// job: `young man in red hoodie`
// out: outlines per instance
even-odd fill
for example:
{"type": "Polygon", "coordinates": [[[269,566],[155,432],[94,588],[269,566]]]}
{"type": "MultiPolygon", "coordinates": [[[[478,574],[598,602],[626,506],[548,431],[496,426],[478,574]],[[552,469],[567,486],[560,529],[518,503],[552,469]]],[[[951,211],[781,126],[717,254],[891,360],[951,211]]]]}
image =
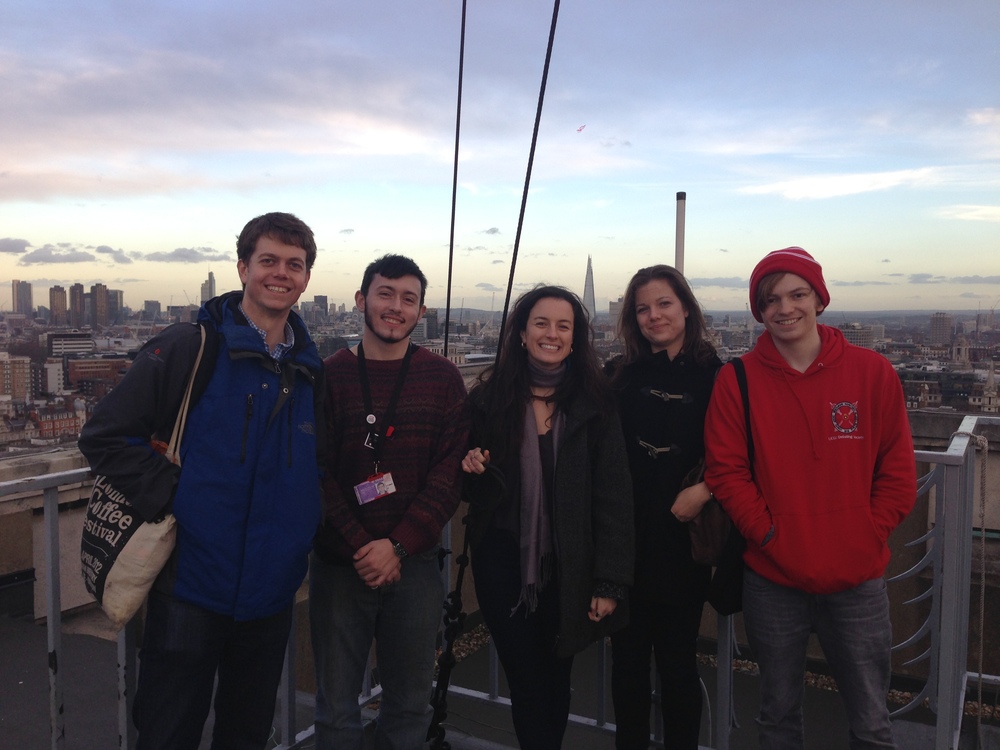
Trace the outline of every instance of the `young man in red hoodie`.
{"type": "Polygon", "coordinates": [[[742,399],[733,367],[723,367],[715,387],[706,422],[706,481],[747,541],[743,598],[746,633],[761,673],[761,705],[757,720],[761,749],[804,748],[802,701],[807,643],[811,632],[816,632],[846,707],[852,748],[895,748],[886,701],[890,676],[891,627],[884,574],[890,555],[887,538],[910,511],[916,499],[915,460],[901,382],[888,361],[878,353],[848,344],[840,330],[817,323],[830,298],[819,263],[801,248],[791,247],[770,253],[755,267],[749,283],[752,314],[767,328],[752,351],[743,357],[748,382],[751,428],[756,457],[750,465],[742,399]]]}

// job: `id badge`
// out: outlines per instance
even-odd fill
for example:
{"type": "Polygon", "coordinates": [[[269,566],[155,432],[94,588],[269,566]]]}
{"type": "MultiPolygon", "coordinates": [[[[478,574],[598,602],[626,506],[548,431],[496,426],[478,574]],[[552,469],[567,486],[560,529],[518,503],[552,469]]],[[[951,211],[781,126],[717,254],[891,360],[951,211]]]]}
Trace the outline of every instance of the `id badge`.
{"type": "Polygon", "coordinates": [[[359,505],[363,505],[367,503],[396,492],[394,482],[390,473],[377,473],[368,477],[367,480],[355,486],[354,489],[359,505]]]}

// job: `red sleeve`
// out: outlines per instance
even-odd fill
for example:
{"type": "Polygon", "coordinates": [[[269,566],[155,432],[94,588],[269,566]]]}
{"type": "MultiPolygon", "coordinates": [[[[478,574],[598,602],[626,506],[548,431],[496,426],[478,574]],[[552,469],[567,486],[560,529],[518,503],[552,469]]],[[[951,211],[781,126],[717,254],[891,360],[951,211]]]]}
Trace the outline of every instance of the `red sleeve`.
{"type": "Polygon", "coordinates": [[[885,540],[910,512],[915,504],[917,488],[915,459],[910,426],[905,406],[904,392],[898,376],[886,360],[881,379],[881,426],[879,444],[871,491],[871,511],[874,522],[885,540]]]}

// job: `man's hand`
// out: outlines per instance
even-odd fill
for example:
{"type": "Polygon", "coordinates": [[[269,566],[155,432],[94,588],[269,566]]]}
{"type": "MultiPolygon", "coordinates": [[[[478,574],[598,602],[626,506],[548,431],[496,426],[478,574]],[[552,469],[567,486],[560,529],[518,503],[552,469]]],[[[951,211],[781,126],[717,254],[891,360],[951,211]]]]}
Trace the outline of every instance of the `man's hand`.
{"type": "Polygon", "coordinates": [[[379,539],[366,544],[359,549],[353,557],[355,569],[362,581],[371,588],[377,588],[382,585],[387,585],[401,580],[401,559],[397,556],[389,539],[379,539]]]}

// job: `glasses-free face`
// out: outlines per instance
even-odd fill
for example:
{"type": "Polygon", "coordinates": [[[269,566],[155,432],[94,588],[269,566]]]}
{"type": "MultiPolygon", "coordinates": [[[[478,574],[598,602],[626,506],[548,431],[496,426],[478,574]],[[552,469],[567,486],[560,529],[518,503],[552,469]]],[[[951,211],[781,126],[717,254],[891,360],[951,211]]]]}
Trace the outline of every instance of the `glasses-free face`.
{"type": "Polygon", "coordinates": [[[521,332],[521,339],[530,360],[543,369],[553,369],[559,366],[572,352],[574,324],[574,313],[572,305],[565,299],[547,297],[541,299],[535,304],[530,312],[525,330],[521,332]]]}
{"type": "Polygon", "coordinates": [[[366,327],[380,340],[387,344],[397,343],[408,338],[416,326],[426,309],[421,303],[421,282],[416,276],[408,275],[395,279],[389,279],[376,272],[366,295],[358,291],[355,299],[357,308],[363,312],[366,327]]]}
{"type": "Polygon", "coordinates": [[[286,315],[305,290],[311,274],[307,269],[306,252],[303,248],[284,244],[265,235],[258,240],[254,251],[247,261],[240,260],[237,265],[240,278],[244,286],[243,306],[246,313],[255,323],[262,324],[270,317],[286,315]]]}
{"type": "Polygon", "coordinates": [[[776,341],[788,344],[794,343],[812,335],[817,327],[817,316],[824,308],[815,291],[805,279],[795,274],[786,273],[776,283],[764,300],[765,306],[761,313],[765,327],[776,341]]]}
{"type": "Polygon", "coordinates": [[[688,311],[679,299],[670,283],[664,279],[653,279],[636,290],[636,320],[643,337],[650,343],[653,353],[666,351],[672,359],[683,347],[688,311]]]}

